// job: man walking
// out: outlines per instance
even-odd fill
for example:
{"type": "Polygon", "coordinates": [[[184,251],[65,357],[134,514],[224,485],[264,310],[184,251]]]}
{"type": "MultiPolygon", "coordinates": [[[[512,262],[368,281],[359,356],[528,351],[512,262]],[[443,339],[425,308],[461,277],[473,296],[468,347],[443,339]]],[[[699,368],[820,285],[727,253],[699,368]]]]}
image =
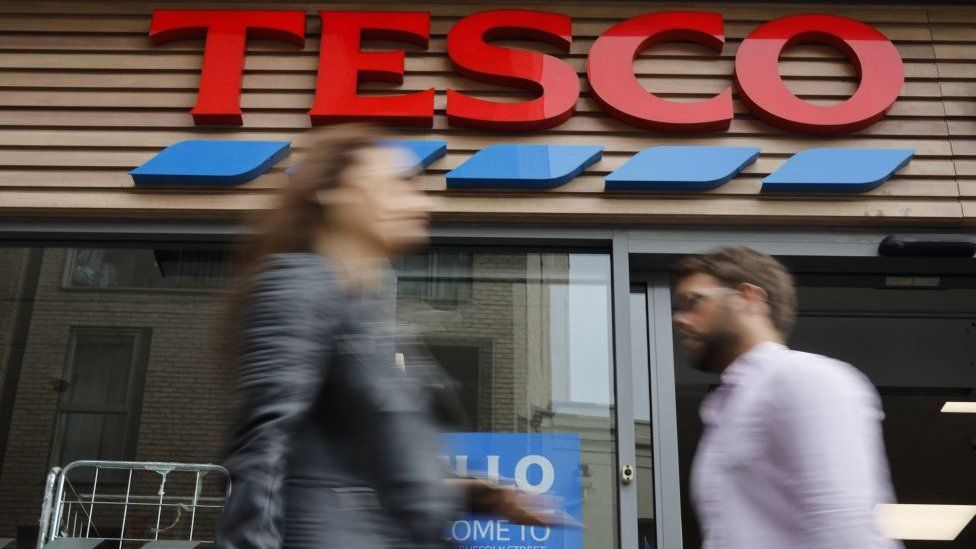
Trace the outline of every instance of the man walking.
{"type": "Polygon", "coordinates": [[[783,345],[795,319],[796,295],[791,275],[776,259],[743,246],[731,246],[700,256],[689,256],[677,263],[674,322],[681,342],[696,368],[721,375],[721,387],[707,396],[700,412],[705,426],[692,471],[692,496],[703,527],[704,549],[893,549],[902,545],[885,537],[875,528],[875,505],[894,501],[879,421],[883,418],[878,394],[868,379],[850,365],[822,356],[794,351],[783,345]]]}

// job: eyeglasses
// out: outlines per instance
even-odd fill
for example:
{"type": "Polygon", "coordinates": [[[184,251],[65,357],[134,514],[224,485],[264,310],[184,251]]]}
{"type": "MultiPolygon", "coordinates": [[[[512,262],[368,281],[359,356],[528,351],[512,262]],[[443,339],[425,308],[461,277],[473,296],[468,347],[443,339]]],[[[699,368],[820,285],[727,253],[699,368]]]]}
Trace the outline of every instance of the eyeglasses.
{"type": "Polygon", "coordinates": [[[713,289],[703,290],[699,292],[692,292],[679,297],[675,302],[673,313],[675,316],[692,312],[700,305],[704,298],[723,295],[731,295],[739,293],[737,290],[730,288],[711,288],[713,289]]]}

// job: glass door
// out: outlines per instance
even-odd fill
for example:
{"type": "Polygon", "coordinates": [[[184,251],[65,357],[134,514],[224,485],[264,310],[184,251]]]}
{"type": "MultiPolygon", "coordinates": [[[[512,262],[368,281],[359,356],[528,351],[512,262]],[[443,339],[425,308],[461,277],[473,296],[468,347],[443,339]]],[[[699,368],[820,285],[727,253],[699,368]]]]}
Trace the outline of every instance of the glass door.
{"type": "MultiPolygon", "coordinates": [[[[807,273],[795,268],[798,291],[798,321],[788,344],[794,349],[825,355],[849,363],[863,372],[874,384],[881,397],[884,414],[883,433],[898,505],[883,511],[894,528],[886,533],[904,540],[906,549],[976,547],[976,468],[973,454],[976,447],[976,334],[976,276],[964,276],[807,273]]],[[[688,502],[687,478],[702,429],[697,410],[706,394],[720,383],[718,377],[691,369],[676,348],[676,379],[683,536],[685,547],[699,547],[700,537],[697,521],[688,502]]]]}

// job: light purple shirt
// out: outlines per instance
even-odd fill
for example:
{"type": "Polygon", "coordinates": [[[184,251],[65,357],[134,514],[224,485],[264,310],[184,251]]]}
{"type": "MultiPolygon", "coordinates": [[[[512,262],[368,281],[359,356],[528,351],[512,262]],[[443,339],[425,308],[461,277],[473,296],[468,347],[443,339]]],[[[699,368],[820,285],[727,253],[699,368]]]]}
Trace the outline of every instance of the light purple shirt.
{"type": "Polygon", "coordinates": [[[722,386],[707,396],[700,411],[705,427],[692,470],[692,495],[703,529],[704,549],[891,549],[903,547],[900,542],[887,539],[876,529],[874,506],[894,501],[881,430],[882,413],[879,396],[870,381],[850,365],[818,355],[794,351],[774,342],[763,342],[738,358],[722,374],[722,386]]]}

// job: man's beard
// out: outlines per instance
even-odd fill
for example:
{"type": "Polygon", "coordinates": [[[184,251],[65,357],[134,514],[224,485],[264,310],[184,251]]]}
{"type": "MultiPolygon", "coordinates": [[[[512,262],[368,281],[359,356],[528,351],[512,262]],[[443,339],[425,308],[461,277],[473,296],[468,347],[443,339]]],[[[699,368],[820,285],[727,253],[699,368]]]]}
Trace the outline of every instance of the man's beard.
{"type": "Polygon", "coordinates": [[[722,312],[722,316],[710,333],[697,335],[700,345],[698,352],[691,356],[690,366],[698,370],[710,373],[720,373],[728,366],[737,343],[737,338],[732,328],[733,322],[733,312],[725,308],[722,312]]]}
{"type": "Polygon", "coordinates": [[[690,366],[698,370],[710,373],[721,373],[729,364],[731,352],[735,345],[735,337],[730,331],[720,330],[700,337],[701,345],[698,353],[691,357],[690,366]]]}

